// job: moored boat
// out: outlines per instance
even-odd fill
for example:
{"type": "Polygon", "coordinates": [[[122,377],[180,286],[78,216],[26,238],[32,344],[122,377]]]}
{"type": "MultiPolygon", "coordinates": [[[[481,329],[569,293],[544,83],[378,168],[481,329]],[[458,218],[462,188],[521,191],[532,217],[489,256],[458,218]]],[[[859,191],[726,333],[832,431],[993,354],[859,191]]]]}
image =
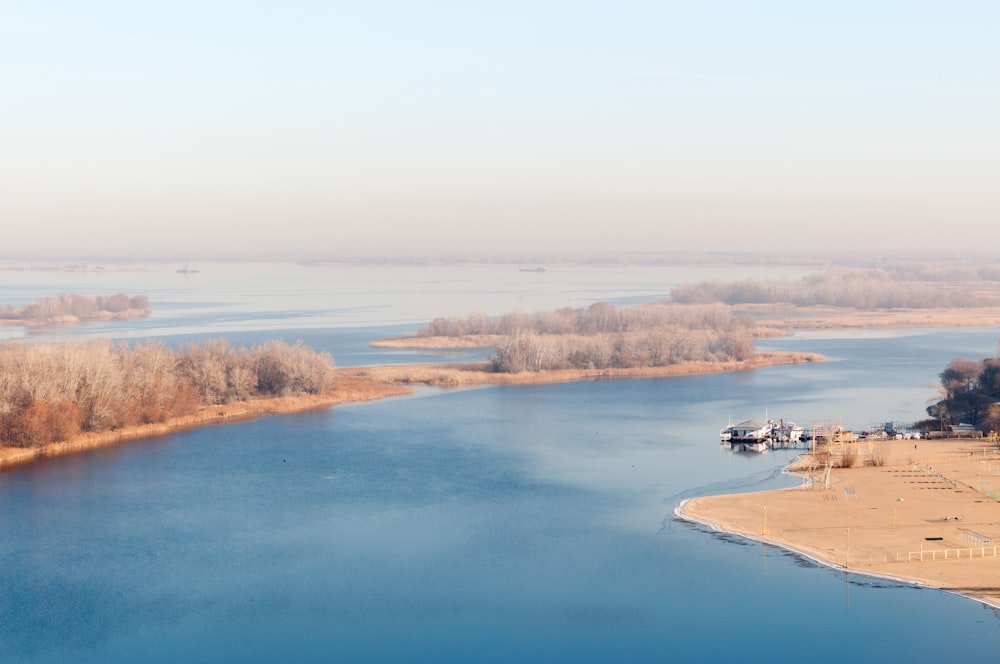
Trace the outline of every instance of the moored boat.
{"type": "Polygon", "coordinates": [[[729,424],[720,431],[720,438],[722,442],[732,448],[750,451],[764,451],[769,448],[796,444],[800,442],[804,432],[803,428],[791,421],[777,420],[748,420],[735,424],[729,424]]]}

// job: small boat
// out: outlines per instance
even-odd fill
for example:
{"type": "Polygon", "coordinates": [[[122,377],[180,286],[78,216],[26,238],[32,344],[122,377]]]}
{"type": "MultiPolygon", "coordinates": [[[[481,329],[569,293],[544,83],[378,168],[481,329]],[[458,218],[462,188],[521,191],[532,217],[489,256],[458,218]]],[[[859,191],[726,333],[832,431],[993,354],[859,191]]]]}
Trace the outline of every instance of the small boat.
{"type": "Polygon", "coordinates": [[[720,438],[722,443],[730,443],[732,436],[732,431],[733,425],[731,415],[727,426],[720,430],[720,438]]]}
{"type": "Polygon", "coordinates": [[[537,266],[533,268],[520,268],[519,272],[528,272],[541,273],[546,272],[546,268],[543,266],[537,266]]]}
{"type": "Polygon", "coordinates": [[[777,444],[795,444],[801,441],[804,431],[802,427],[797,425],[791,421],[780,420],[778,424],[772,426],[771,439],[777,444]]]}

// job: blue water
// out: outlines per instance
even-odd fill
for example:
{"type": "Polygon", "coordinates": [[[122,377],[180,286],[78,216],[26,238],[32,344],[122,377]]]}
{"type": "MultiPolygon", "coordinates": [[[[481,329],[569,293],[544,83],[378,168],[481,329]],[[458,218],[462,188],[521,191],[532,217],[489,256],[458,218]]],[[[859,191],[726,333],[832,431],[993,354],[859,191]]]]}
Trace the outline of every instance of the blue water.
{"type": "MultiPolygon", "coordinates": [[[[1000,329],[978,329],[797,336],[765,345],[826,353],[831,362],[720,375],[442,391],[425,388],[408,397],[187,431],[28,466],[0,476],[0,662],[423,662],[872,661],[991,661],[1000,645],[1000,615],[990,607],[946,593],[830,570],[791,554],[675,520],[672,511],[687,496],[792,486],[798,481],[780,473],[792,454],[738,455],[720,450],[717,431],[727,420],[770,414],[799,421],[837,418],[854,425],[921,418],[938,372],[955,356],[983,357],[994,353],[1000,329]]],[[[356,332],[300,330],[332,348],[356,332]]]]}

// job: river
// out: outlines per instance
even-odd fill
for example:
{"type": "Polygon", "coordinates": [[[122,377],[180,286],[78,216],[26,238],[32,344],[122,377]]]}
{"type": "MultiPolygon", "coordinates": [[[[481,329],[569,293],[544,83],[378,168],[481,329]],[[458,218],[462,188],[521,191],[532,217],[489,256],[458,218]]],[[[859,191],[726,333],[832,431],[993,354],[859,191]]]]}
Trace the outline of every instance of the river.
{"type": "MultiPolygon", "coordinates": [[[[836,418],[851,426],[918,419],[935,393],[936,376],[952,358],[994,355],[1000,330],[993,328],[811,334],[767,341],[762,347],[822,352],[831,362],[720,375],[455,390],[422,389],[407,397],[186,431],[23,467],[0,477],[0,661],[5,662],[424,662],[869,661],[989,660],[1000,645],[1000,618],[993,608],[946,593],[832,570],[786,552],[674,520],[673,509],[687,496],[791,486],[798,481],[780,472],[793,453],[736,454],[720,449],[717,431],[727,421],[769,415],[801,422],[836,418]]],[[[599,299],[625,304],[662,298],[674,284],[697,277],[691,269],[578,267],[531,274],[497,266],[376,268],[364,267],[212,265],[191,276],[150,265],[137,272],[19,274],[6,288],[8,300],[65,291],[147,293],[155,309],[150,320],[37,331],[31,337],[45,340],[98,336],[126,339],[154,336],[176,343],[216,335],[251,343],[271,337],[300,338],[331,353],[340,365],[429,360],[427,354],[382,354],[366,344],[387,331],[408,332],[435,316],[586,305],[599,299]]]]}

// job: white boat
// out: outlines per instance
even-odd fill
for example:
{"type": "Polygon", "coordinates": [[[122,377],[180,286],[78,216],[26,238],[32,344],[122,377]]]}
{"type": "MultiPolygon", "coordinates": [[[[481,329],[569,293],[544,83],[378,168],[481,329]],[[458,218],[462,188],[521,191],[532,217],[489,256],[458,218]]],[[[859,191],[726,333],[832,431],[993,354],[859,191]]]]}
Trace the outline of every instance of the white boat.
{"type": "Polygon", "coordinates": [[[755,420],[748,420],[728,427],[732,442],[754,442],[767,440],[770,436],[771,428],[771,424],[767,422],[755,420]]]}
{"type": "Polygon", "coordinates": [[[722,443],[729,443],[732,437],[732,428],[733,426],[731,416],[727,425],[727,426],[720,430],[720,438],[722,443]]]}
{"type": "Polygon", "coordinates": [[[793,445],[799,442],[803,435],[803,428],[790,421],[782,420],[776,422],[772,420],[748,420],[734,425],[730,423],[720,431],[720,440],[731,448],[749,451],[763,451],[776,446],[793,445]]]}
{"type": "Polygon", "coordinates": [[[804,432],[803,428],[790,421],[779,420],[778,424],[773,425],[771,434],[771,438],[774,443],[783,444],[795,444],[800,442],[804,432]]]}
{"type": "Polygon", "coordinates": [[[754,420],[748,420],[743,422],[727,427],[729,434],[728,442],[731,448],[759,452],[767,450],[770,437],[770,423],[754,420]]]}

